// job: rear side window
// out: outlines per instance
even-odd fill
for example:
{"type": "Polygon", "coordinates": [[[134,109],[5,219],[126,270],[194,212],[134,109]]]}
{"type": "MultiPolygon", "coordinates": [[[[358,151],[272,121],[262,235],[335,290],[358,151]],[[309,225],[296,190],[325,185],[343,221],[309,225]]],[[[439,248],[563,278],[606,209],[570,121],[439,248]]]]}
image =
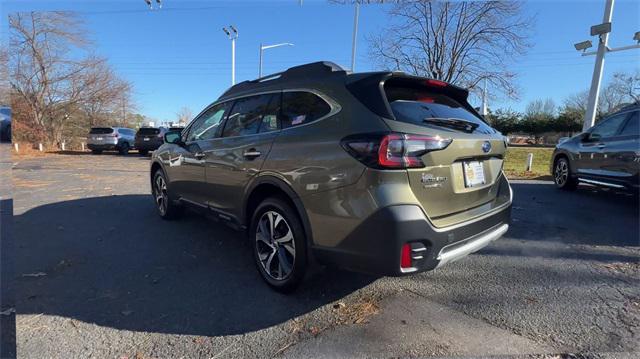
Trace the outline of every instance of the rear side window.
{"type": "Polygon", "coordinates": [[[268,108],[272,95],[270,94],[266,94],[264,95],[260,95],[248,97],[236,100],[224,126],[223,137],[229,137],[256,134],[261,124],[263,115],[268,108]]]}
{"type": "Polygon", "coordinates": [[[99,127],[101,128],[95,127],[97,128],[91,128],[90,133],[91,134],[109,134],[113,133],[113,128],[107,128],[99,127]]]}
{"type": "Polygon", "coordinates": [[[631,115],[631,118],[630,118],[621,132],[621,135],[640,135],[640,112],[636,111],[631,115]]]}
{"type": "Polygon", "coordinates": [[[615,136],[625,119],[626,119],[629,114],[625,113],[623,114],[617,114],[605,119],[592,128],[591,133],[598,135],[603,138],[615,136]]]}
{"type": "Polygon", "coordinates": [[[466,108],[459,102],[444,93],[438,93],[420,89],[393,86],[389,87],[385,86],[386,95],[392,111],[397,121],[409,123],[422,126],[437,127],[470,133],[493,133],[496,132],[480,118],[466,108]]]}
{"type": "Polygon", "coordinates": [[[308,92],[296,91],[298,92],[284,92],[282,96],[282,127],[285,128],[292,127],[303,124],[309,123],[326,115],[331,111],[330,105],[318,95],[308,92]]]}
{"type": "Polygon", "coordinates": [[[138,134],[141,135],[155,135],[159,134],[161,130],[158,128],[141,128],[138,130],[138,134]]]}

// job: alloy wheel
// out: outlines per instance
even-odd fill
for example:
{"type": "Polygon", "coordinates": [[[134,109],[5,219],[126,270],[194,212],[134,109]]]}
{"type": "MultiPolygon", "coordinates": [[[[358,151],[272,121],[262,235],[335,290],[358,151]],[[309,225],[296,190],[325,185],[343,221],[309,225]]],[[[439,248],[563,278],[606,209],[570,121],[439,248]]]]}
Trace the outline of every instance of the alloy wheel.
{"type": "Polygon", "coordinates": [[[168,203],[168,193],[166,183],[162,175],[157,175],[155,181],[154,192],[157,205],[160,212],[163,216],[166,212],[168,203]]]}
{"type": "Polygon", "coordinates": [[[256,249],[260,263],[265,272],[272,278],[276,280],[283,280],[289,277],[293,271],[295,260],[295,243],[292,230],[284,217],[277,212],[271,210],[264,213],[259,219],[256,231],[256,249]]]}
{"type": "Polygon", "coordinates": [[[562,159],[557,162],[555,170],[555,181],[557,185],[562,186],[567,182],[569,171],[567,162],[563,159],[562,159]]]}

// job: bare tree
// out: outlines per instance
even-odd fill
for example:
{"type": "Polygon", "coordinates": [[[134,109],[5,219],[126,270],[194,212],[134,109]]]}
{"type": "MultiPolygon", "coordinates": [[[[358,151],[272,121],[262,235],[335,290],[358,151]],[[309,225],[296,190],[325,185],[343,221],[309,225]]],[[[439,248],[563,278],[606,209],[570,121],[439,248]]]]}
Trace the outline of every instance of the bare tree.
{"type": "Polygon", "coordinates": [[[555,116],[556,112],[556,105],[552,98],[548,98],[544,100],[539,99],[532,101],[526,106],[525,116],[532,117],[551,117],[555,116]]]}
{"type": "Polygon", "coordinates": [[[611,94],[621,102],[619,103],[628,103],[626,102],[640,103],[640,70],[637,69],[634,74],[619,72],[615,73],[607,87],[607,93],[611,94]]]}
{"type": "Polygon", "coordinates": [[[116,77],[108,66],[105,59],[92,56],[82,23],[72,12],[31,12],[29,13],[16,13],[9,16],[10,35],[9,48],[9,79],[12,91],[29,112],[26,118],[47,135],[49,142],[61,142],[67,124],[73,123],[76,127],[83,123],[88,127],[93,124],[98,112],[114,112],[114,99],[130,95],[130,85],[116,77]]]}
{"type": "Polygon", "coordinates": [[[389,13],[392,25],[382,30],[380,34],[369,38],[370,45],[370,57],[384,68],[438,79],[476,90],[480,82],[486,78],[491,87],[512,98],[517,97],[517,88],[514,82],[515,74],[509,70],[509,63],[524,53],[528,46],[527,37],[533,18],[523,15],[522,3],[513,1],[487,1],[453,2],[421,0],[409,0],[400,2],[393,6],[389,13]]]}
{"type": "Polygon", "coordinates": [[[187,107],[182,107],[176,114],[176,121],[179,126],[185,126],[192,118],[192,111],[187,107]]]}
{"type": "MultiPolygon", "coordinates": [[[[609,113],[613,112],[630,103],[640,103],[640,71],[636,70],[635,74],[619,72],[615,73],[606,85],[602,89],[598,100],[597,115],[600,118],[609,113]]],[[[586,112],[589,91],[585,90],[570,96],[564,101],[564,107],[577,110],[576,111],[586,112]]]]}

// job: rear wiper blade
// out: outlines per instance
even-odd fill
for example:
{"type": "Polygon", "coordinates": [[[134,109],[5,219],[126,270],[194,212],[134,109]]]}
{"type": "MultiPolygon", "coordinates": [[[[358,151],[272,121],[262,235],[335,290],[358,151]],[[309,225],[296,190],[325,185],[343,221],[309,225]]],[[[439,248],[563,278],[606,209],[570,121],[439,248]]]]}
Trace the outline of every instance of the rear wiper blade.
{"type": "Polygon", "coordinates": [[[474,131],[475,129],[479,127],[479,124],[461,119],[453,118],[435,118],[431,117],[423,119],[423,122],[459,130],[470,133],[474,131]]]}

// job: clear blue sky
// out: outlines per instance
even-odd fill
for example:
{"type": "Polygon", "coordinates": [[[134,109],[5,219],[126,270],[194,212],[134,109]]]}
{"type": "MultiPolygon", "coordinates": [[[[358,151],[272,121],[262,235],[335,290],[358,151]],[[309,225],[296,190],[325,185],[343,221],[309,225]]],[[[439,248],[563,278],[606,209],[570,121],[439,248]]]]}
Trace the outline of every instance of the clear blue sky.
{"type": "MultiPolygon", "coordinates": [[[[221,27],[232,24],[239,28],[240,36],[237,43],[237,82],[258,77],[258,48],[260,43],[292,42],[296,45],[265,51],[264,73],[276,72],[297,64],[327,59],[347,67],[350,63],[353,6],[328,5],[325,1],[304,0],[304,6],[298,6],[298,0],[264,1],[202,1],[164,0],[163,10],[148,11],[143,0],[111,1],[106,0],[62,1],[3,1],[1,6],[2,18],[2,42],[7,38],[7,14],[16,11],[39,10],[74,10],[81,14],[99,55],[107,57],[118,73],[133,83],[139,112],[159,120],[172,120],[183,105],[196,113],[219,96],[230,84],[230,42],[222,32],[221,27]]],[[[520,101],[497,101],[489,105],[493,108],[508,107],[521,111],[531,99],[551,97],[560,105],[564,97],[589,88],[594,57],[581,57],[573,48],[572,43],[589,39],[589,27],[602,21],[605,0],[561,1],[526,1],[526,11],[537,16],[530,52],[512,67],[519,75],[520,101]]],[[[614,47],[632,44],[633,33],[640,30],[640,0],[616,0],[610,46],[614,47]]],[[[377,33],[387,21],[384,5],[362,6],[358,42],[357,71],[375,70],[368,56],[366,35],[377,33]]],[[[605,82],[615,71],[633,71],[640,67],[640,49],[609,54],[604,73],[605,82]]]]}

